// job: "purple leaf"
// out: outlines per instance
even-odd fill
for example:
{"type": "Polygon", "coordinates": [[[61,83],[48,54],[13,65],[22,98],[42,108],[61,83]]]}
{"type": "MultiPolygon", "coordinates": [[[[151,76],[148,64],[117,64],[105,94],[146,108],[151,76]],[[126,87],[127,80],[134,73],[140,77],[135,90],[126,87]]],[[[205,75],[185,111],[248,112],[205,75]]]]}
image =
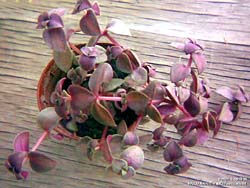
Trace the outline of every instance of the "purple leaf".
{"type": "Polygon", "coordinates": [[[113,33],[122,35],[131,36],[130,30],[129,29],[126,24],[122,21],[118,19],[113,19],[107,24],[106,29],[106,30],[113,33]]]}
{"type": "Polygon", "coordinates": [[[178,105],[179,104],[179,100],[176,93],[175,87],[169,85],[166,87],[167,95],[171,100],[173,102],[178,105]]]}
{"type": "Polygon", "coordinates": [[[22,179],[26,180],[28,178],[29,174],[29,172],[27,171],[21,171],[20,175],[22,178],[22,179]]]}
{"type": "Polygon", "coordinates": [[[237,87],[239,87],[237,91],[236,90],[234,98],[239,101],[242,102],[248,102],[250,97],[246,92],[244,88],[245,87],[239,86],[237,87]]]}
{"type": "Polygon", "coordinates": [[[232,89],[226,86],[223,86],[221,87],[215,90],[217,91],[214,91],[218,94],[219,94],[232,101],[234,101],[234,97],[235,93],[232,89]]]}
{"type": "Polygon", "coordinates": [[[188,160],[186,156],[183,156],[181,157],[176,160],[175,160],[173,164],[176,165],[177,165],[181,168],[180,173],[183,173],[187,171],[192,165],[192,164],[188,162],[188,160]]]}
{"type": "Polygon", "coordinates": [[[178,49],[182,51],[184,51],[185,44],[181,43],[173,42],[169,44],[171,45],[169,46],[171,46],[178,49]]]}
{"type": "Polygon", "coordinates": [[[166,173],[171,175],[178,174],[181,172],[181,167],[178,165],[170,164],[164,168],[164,171],[168,172],[166,173]]]}
{"type": "Polygon", "coordinates": [[[199,75],[200,74],[205,70],[207,63],[204,55],[200,52],[196,52],[192,54],[192,57],[198,70],[199,75]]]}
{"type": "Polygon", "coordinates": [[[163,104],[157,107],[157,108],[161,115],[164,116],[168,116],[172,114],[176,111],[176,105],[170,104],[163,104]]]}
{"type": "Polygon", "coordinates": [[[121,53],[121,54],[117,56],[117,60],[116,63],[117,69],[119,69],[121,71],[125,73],[132,73],[133,69],[131,62],[127,54],[125,53],[121,53]]]}
{"type": "Polygon", "coordinates": [[[129,107],[130,108],[136,112],[138,114],[144,114],[147,106],[148,106],[149,100],[149,98],[143,93],[136,91],[132,91],[128,93],[126,97],[127,102],[129,107]]]}
{"type": "Polygon", "coordinates": [[[100,9],[99,5],[97,1],[95,1],[92,5],[92,9],[94,10],[95,14],[99,16],[100,14],[100,9]]]}
{"type": "Polygon", "coordinates": [[[107,83],[111,81],[113,77],[113,70],[110,64],[106,63],[101,63],[103,64],[99,64],[97,68],[93,73],[89,80],[89,82],[88,84],[91,91],[96,95],[98,95],[100,88],[101,87],[103,83],[107,83]]]}
{"type": "Polygon", "coordinates": [[[162,136],[162,135],[166,128],[163,126],[161,126],[157,128],[153,131],[153,139],[155,140],[159,140],[162,136]]]}
{"type": "Polygon", "coordinates": [[[183,51],[187,54],[192,54],[196,52],[196,51],[200,49],[200,47],[196,45],[196,44],[191,42],[187,42],[184,47],[183,51]]]}
{"type": "Polygon", "coordinates": [[[121,53],[122,55],[123,49],[121,46],[111,46],[110,48],[110,52],[112,55],[112,57],[116,59],[121,53]]]}
{"type": "Polygon", "coordinates": [[[22,167],[23,163],[27,156],[27,152],[19,151],[21,152],[15,152],[9,156],[7,161],[6,161],[5,165],[8,170],[16,175],[17,179],[18,179],[22,178],[20,176],[21,171],[22,173],[22,167]]]}
{"type": "Polygon", "coordinates": [[[129,131],[124,135],[123,140],[124,145],[137,145],[139,142],[139,137],[133,132],[129,131]]]}
{"type": "Polygon", "coordinates": [[[50,20],[48,12],[45,12],[41,14],[38,16],[37,24],[38,23],[37,27],[35,28],[40,29],[45,28],[49,22],[49,18],[50,20]]]}
{"type": "Polygon", "coordinates": [[[139,136],[139,144],[140,146],[145,145],[146,145],[150,142],[152,141],[153,137],[152,133],[148,133],[150,134],[147,134],[139,136]]]}
{"type": "Polygon", "coordinates": [[[144,154],[143,150],[138,146],[135,145],[131,146],[124,150],[121,154],[120,158],[125,160],[126,162],[127,160],[128,165],[133,167],[135,170],[141,167],[144,161],[144,154]]]}
{"type": "Polygon", "coordinates": [[[232,111],[231,111],[229,103],[224,103],[220,110],[218,120],[222,121],[223,122],[227,122],[227,123],[232,121],[234,117],[232,111]]]}
{"type": "Polygon", "coordinates": [[[26,131],[19,133],[15,138],[13,143],[14,147],[14,152],[28,152],[29,150],[29,139],[30,133],[26,131]]]}
{"type": "Polygon", "coordinates": [[[156,107],[152,104],[148,105],[147,109],[147,113],[150,118],[155,121],[159,123],[163,124],[163,120],[160,113],[156,107]]]}
{"type": "Polygon", "coordinates": [[[184,145],[188,147],[190,147],[194,146],[197,142],[197,131],[198,130],[194,129],[192,131],[187,134],[183,136],[179,142],[180,145],[184,145]]]}
{"type": "Polygon", "coordinates": [[[83,10],[85,10],[91,8],[91,2],[90,4],[89,0],[78,0],[75,6],[73,12],[72,10],[72,14],[74,14],[78,13],[83,10]]]}
{"type": "Polygon", "coordinates": [[[116,124],[110,112],[102,105],[97,101],[96,101],[92,104],[91,109],[91,113],[95,120],[101,124],[106,125],[104,126],[116,127],[116,124]]]}
{"type": "Polygon", "coordinates": [[[79,62],[78,62],[82,69],[84,69],[86,71],[90,71],[94,69],[95,67],[97,52],[96,53],[96,48],[92,47],[83,47],[85,48],[81,48],[81,50],[83,53],[84,54],[80,55],[79,62]]]}
{"type": "Polygon", "coordinates": [[[190,67],[183,64],[174,64],[171,69],[170,76],[170,78],[171,82],[175,83],[179,83],[178,82],[183,80],[189,76],[191,71],[191,68],[190,67]]]}
{"type": "Polygon", "coordinates": [[[205,130],[201,128],[200,128],[198,129],[197,130],[197,144],[203,145],[201,144],[203,144],[209,139],[209,135],[208,131],[205,130]]]}
{"type": "Polygon", "coordinates": [[[62,19],[58,14],[52,13],[54,14],[51,14],[49,18],[50,18],[50,20],[47,25],[47,26],[49,29],[56,28],[63,28],[64,26],[62,19]]]}
{"type": "Polygon", "coordinates": [[[191,92],[191,93],[188,99],[184,102],[184,106],[186,110],[190,113],[190,115],[194,117],[195,116],[199,114],[201,110],[201,108],[199,100],[195,94],[191,92]]]}
{"type": "Polygon", "coordinates": [[[92,9],[88,9],[86,14],[81,18],[80,23],[80,27],[83,32],[88,35],[95,36],[97,36],[101,34],[101,30],[99,25],[95,14],[93,10],[92,9]]]}
{"type": "Polygon", "coordinates": [[[48,107],[39,112],[39,113],[37,117],[37,122],[40,127],[44,130],[47,131],[51,131],[56,125],[57,127],[58,122],[60,118],[55,111],[55,108],[53,107],[48,107]]]}
{"type": "Polygon", "coordinates": [[[160,82],[156,81],[149,81],[151,82],[147,85],[146,89],[143,90],[143,94],[144,93],[150,98],[156,100],[163,100],[165,96],[165,89],[160,82]]]}
{"type": "Polygon", "coordinates": [[[178,87],[178,96],[180,103],[184,103],[190,96],[190,90],[186,88],[182,87],[178,87]]]}
{"type": "Polygon", "coordinates": [[[182,155],[183,157],[183,153],[182,150],[178,144],[177,142],[176,144],[176,142],[172,140],[172,141],[169,142],[166,147],[163,154],[165,160],[169,162],[171,162],[181,157],[182,155]]]}
{"type": "Polygon", "coordinates": [[[30,152],[28,156],[29,158],[30,164],[32,169],[37,172],[46,172],[52,169],[56,166],[56,161],[53,160],[43,154],[37,152],[31,151],[33,152],[30,152]]]}
{"type": "Polygon", "coordinates": [[[77,111],[82,110],[88,108],[95,99],[95,98],[94,94],[87,89],[77,85],[70,85],[68,89],[68,91],[71,96],[71,105],[72,109],[76,110],[77,111]]]}
{"type": "Polygon", "coordinates": [[[43,32],[43,38],[47,45],[51,48],[56,51],[65,51],[66,47],[66,37],[64,32],[62,28],[53,28],[49,29],[45,29],[43,32]]]}
{"type": "Polygon", "coordinates": [[[48,12],[49,15],[56,14],[60,16],[62,16],[66,13],[66,9],[64,8],[55,8],[57,9],[53,9],[48,12]]]}

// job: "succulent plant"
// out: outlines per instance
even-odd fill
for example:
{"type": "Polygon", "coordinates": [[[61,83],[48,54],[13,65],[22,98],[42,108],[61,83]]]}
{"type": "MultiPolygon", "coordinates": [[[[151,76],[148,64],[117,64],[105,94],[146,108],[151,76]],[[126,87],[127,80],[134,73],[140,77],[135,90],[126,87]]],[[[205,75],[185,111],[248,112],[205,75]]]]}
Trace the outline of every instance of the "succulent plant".
{"type": "Polygon", "coordinates": [[[238,118],[241,111],[241,103],[249,102],[249,96],[241,86],[236,91],[227,87],[220,88],[215,91],[229,100],[216,109],[208,108],[208,101],[212,91],[209,87],[208,81],[200,76],[204,71],[207,63],[203,53],[204,49],[198,42],[189,38],[186,43],[171,43],[170,45],[184,52],[189,58],[187,64],[174,64],[170,73],[170,85],[152,78],[157,71],[150,64],[143,61],[130,49],[123,46],[113,38],[112,33],[123,35],[131,35],[128,27],[121,20],[113,19],[102,29],[97,18],[100,14],[100,9],[97,2],[91,3],[87,0],[78,0],[72,13],[84,13],[79,23],[79,28],[65,29],[62,17],[65,13],[65,9],[60,8],[39,14],[37,29],[43,29],[43,38],[45,42],[53,51],[53,59],[61,74],[51,94],[48,104],[52,104],[38,112],[38,124],[44,131],[33,148],[29,150],[29,132],[18,133],[14,141],[14,151],[8,158],[5,165],[18,179],[27,179],[28,171],[21,170],[24,162],[29,161],[32,169],[38,172],[45,172],[55,167],[57,162],[36,151],[43,140],[50,136],[60,140],[66,137],[76,140],[77,144],[90,160],[94,160],[96,154],[101,152],[109,167],[115,174],[119,174],[125,179],[133,177],[138,169],[143,165],[144,157],[142,145],[147,145],[148,149],[152,151],[162,149],[164,159],[169,163],[163,170],[169,174],[176,174],[185,172],[192,166],[183,152],[183,148],[205,143],[209,138],[209,134],[212,130],[215,137],[224,122],[228,123],[238,118]],[[151,134],[137,136],[137,130],[139,125],[147,116],[157,124],[151,134]],[[89,40],[80,45],[76,45],[70,42],[71,35],[80,32],[90,36],[89,40]],[[175,126],[177,133],[181,136],[180,140],[169,138],[166,134],[166,126],[175,126]],[[99,39],[108,38],[109,43],[101,43],[99,39]],[[58,134],[53,134],[52,130],[56,130],[58,134]]]}

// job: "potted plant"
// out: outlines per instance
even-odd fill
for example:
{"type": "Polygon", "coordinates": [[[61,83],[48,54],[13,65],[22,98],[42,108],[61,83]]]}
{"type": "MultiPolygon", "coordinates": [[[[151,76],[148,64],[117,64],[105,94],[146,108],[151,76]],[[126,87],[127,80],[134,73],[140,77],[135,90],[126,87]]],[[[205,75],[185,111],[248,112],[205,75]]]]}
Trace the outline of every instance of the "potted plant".
{"type": "Polygon", "coordinates": [[[200,76],[206,68],[206,62],[202,46],[192,39],[188,39],[185,44],[171,43],[170,45],[184,52],[188,57],[188,62],[184,64],[177,63],[171,68],[170,77],[171,85],[152,79],[157,71],[150,64],[140,60],[132,50],[123,46],[113,37],[112,33],[131,36],[128,28],[122,21],[115,19],[111,20],[105,28],[101,28],[96,17],[100,15],[100,9],[97,2],[91,3],[87,0],[78,0],[72,13],[84,13],[79,24],[79,29],[65,29],[62,17],[65,13],[65,9],[60,8],[39,14],[37,29],[43,29],[43,38],[45,42],[53,51],[53,58],[43,72],[39,81],[37,96],[39,111],[37,122],[44,132],[33,147],[29,149],[29,131],[21,132],[14,138],[14,152],[8,156],[5,165],[18,179],[26,179],[29,173],[21,168],[28,160],[32,169],[37,172],[45,172],[54,168],[57,164],[54,160],[37,151],[40,144],[49,136],[60,140],[66,137],[75,140],[76,144],[91,161],[97,155],[101,154],[107,162],[109,170],[127,179],[135,175],[137,169],[142,166],[144,159],[143,145],[147,145],[147,149],[153,151],[162,149],[164,158],[168,163],[164,169],[165,173],[172,174],[183,173],[192,166],[183,152],[183,147],[191,147],[197,144],[202,144],[208,140],[210,131],[215,137],[223,122],[231,122],[239,117],[241,110],[241,103],[248,102],[249,97],[242,86],[235,90],[228,87],[221,87],[215,91],[229,100],[214,110],[207,106],[211,91],[207,79],[200,76]],[[139,125],[146,117],[158,123],[152,133],[138,136],[136,131],[139,125]],[[73,33],[81,32],[91,37],[81,44],[73,44],[70,39],[73,33]],[[166,134],[166,128],[172,125],[180,135],[179,139],[169,138],[166,134]],[[109,42],[104,44],[100,42],[102,38],[107,38],[109,42]]]}

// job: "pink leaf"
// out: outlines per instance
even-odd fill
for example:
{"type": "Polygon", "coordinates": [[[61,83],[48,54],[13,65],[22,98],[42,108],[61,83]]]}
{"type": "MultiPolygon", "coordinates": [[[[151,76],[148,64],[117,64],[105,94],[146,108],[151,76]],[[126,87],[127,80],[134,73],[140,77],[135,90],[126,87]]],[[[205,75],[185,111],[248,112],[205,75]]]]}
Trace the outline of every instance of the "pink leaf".
{"type": "Polygon", "coordinates": [[[230,100],[233,101],[234,99],[235,92],[230,88],[226,86],[223,86],[217,89],[216,90],[215,92],[220,95],[221,95],[230,100]]]}
{"type": "Polygon", "coordinates": [[[95,14],[93,10],[92,9],[88,9],[86,14],[84,15],[80,21],[80,27],[83,32],[88,35],[95,36],[97,36],[101,34],[101,30],[99,25],[95,14]]]}
{"type": "Polygon", "coordinates": [[[128,93],[126,97],[128,105],[128,106],[138,114],[143,114],[145,111],[149,101],[149,98],[143,93],[136,91],[132,91],[128,93]]]}
{"type": "Polygon", "coordinates": [[[62,28],[52,28],[50,29],[45,29],[43,33],[43,38],[49,47],[57,51],[64,51],[66,48],[66,37],[64,32],[62,28]]]}
{"type": "Polygon", "coordinates": [[[192,57],[198,70],[199,75],[200,74],[205,70],[207,63],[204,55],[200,52],[194,52],[196,53],[192,53],[192,57]]]}
{"type": "Polygon", "coordinates": [[[113,77],[113,70],[110,64],[106,63],[101,63],[103,64],[99,64],[99,66],[97,68],[93,73],[89,80],[89,82],[88,84],[90,89],[94,94],[98,95],[100,89],[103,83],[107,83],[111,81],[113,77]]]}
{"type": "Polygon", "coordinates": [[[90,106],[90,105],[95,99],[95,98],[94,94],[87,89],[77,85],[71,85],[68,89],[68,91],[71,96],[71,107],[75,110],[81,110],[85,109],[90,106]]]}
{"type": "Polygon", "coordinates": [[[170,78],[173,83],[178,83],[178,82],[183,80],[189,76],[191,71],[190,67],[187,66],[183,64],[174,64],[171,69],[170,76],[170,78]]]}
{"type": "Polygon", "coordinates": [[[209,138],[209,133],[205,130],[201,128],[197,129],[197,144],[201,144],[201,145],[205,143],[209,138]]]}
{"type": "Polygon", "coordinates": [[[229,103],[224,103],[220,111],[218,119],[219,120],[223,122],[227,122],[227,123],[232,121],[234,117],[232,111],[231,111],[229,103]]]}
{"type": "Polygon", "coordinates": [[[20,133],[15,137],[14,142],[14,152],[23,152],[21,151],[28,152],[29,150],[29,136],[30,136],[29,132],[25,131],[20,133]]]}
{"type": "Polygon", "coordinates": [[[112,19],[108,24],[106,27],[107,30],[113,33],[123,35],[131,36],[130,30],[129,29],[126,24],[122,21],[117,19],[112,19]]]}

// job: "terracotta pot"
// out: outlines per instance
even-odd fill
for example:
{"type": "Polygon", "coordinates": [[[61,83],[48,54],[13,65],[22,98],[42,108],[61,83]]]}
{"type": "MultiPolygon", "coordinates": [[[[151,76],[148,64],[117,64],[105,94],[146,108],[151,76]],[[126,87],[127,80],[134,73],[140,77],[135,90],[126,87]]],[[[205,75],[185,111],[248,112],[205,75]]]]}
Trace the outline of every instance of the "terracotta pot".
{"type": "MultiPolygon", "coordinates": [[[[50,100],[50,97],[55,88],[58,81],[62,78],[66,76],[66,73],[60,70],[55,63],[53,59],[47,64],[47,65],[43,71],[38,82],[37,89],[37,101],[38,109],[41,110],[47,107],[53,106],[53,105],[50,100]]],[[[81,137],[76,136],[75,134],[70,132],[60,125],[58,125],[54,130],[64,136],[68,137],[72,139],[78,140],[81,137]]],[[[104,43],[97,44],[105,48],[106,48],[112,44],[104,43]]],[[[85,45],[83,44],[80,44],[75,46],[79,49],[85,45]]],[[[133,127],[131,124],[131,128],[133,127]]]]}

